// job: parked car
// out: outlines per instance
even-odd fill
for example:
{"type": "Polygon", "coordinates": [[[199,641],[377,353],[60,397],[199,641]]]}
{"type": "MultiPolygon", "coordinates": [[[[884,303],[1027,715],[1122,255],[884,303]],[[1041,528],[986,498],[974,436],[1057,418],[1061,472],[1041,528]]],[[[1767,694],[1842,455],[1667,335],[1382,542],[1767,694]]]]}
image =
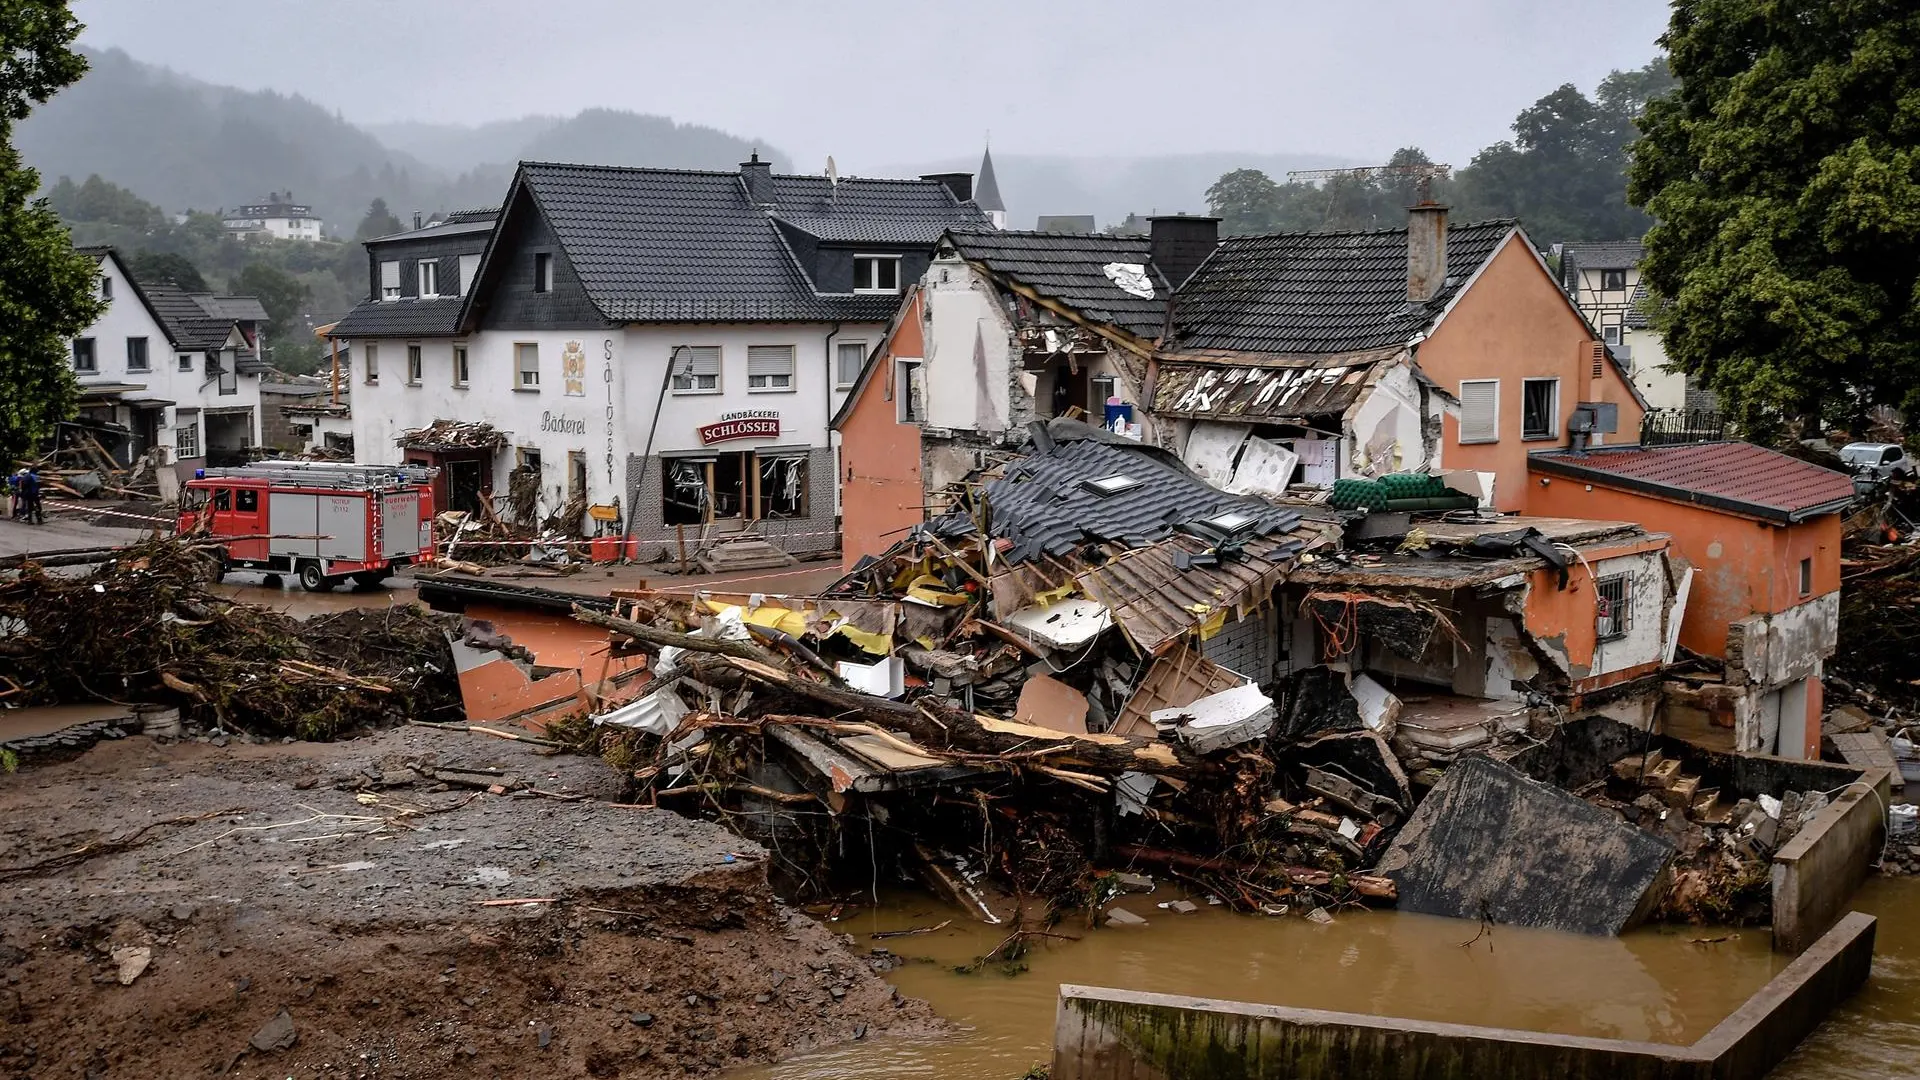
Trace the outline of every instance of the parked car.
{"type": "Polygon", "coordinates": [[[1850,443],[1840,450],[1840,458],[1856,475],[1879,480],[1914,476],[1916,471],[1914,461],[1899,444],[1877,443],[1850,443]]]}

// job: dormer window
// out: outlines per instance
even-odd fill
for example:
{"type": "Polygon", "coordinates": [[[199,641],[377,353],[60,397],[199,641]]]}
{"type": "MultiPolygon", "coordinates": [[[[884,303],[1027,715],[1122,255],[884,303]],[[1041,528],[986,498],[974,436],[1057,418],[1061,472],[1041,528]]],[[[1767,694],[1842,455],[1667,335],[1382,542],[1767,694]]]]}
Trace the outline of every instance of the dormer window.
{"type": "Polygon", "coordinates": [[[874,293],[897,294],[900,290],[900,258],[895,256],[856,255],[854,259],[854,292],[859,293],[874,293]]]}
{"type": "Polygon", "coordinates": [[[382,261],[380,265],[380,298],[384,301],[395,301],[400,298],[401,292],[400,263],[396,261],[382,261]]]}
{"type": "Polygon", "coordinates": [[[418,296],[422,298],[432,298],[439,296],[438,263],[430,261],[422,261],[417,265],[418,279],[418,296]]]}

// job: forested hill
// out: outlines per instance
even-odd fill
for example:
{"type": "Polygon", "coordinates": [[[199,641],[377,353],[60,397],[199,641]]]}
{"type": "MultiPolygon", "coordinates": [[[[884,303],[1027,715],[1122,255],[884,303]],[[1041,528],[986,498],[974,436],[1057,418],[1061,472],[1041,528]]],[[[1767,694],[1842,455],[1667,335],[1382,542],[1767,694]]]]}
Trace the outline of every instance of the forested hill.
{"type": "Polygon", "coordinates": [[[593,108],[571,118],[531,118],[472,129],[400,124],[387,130],[394,146],[302,96],[218,86],[136,60],[121,50],[88,51],[92,70],[32,113],[16,130],[15,145],[48,185],[65,175],[77,181],[96,174],[171,212],[211,211],[262,198],[270,191],[291,191],[296,201],[311,205],[332,229],[349,235],[375,197],[402,212],[496,204],[504,194],[515,160],[532,158],[675,167],[731,168],[755,148],[783,169],[787,158],[764,142],[660,117],[593,108]],[[420,141],[423,154],[409,153],[405,141],[420,141]]]}

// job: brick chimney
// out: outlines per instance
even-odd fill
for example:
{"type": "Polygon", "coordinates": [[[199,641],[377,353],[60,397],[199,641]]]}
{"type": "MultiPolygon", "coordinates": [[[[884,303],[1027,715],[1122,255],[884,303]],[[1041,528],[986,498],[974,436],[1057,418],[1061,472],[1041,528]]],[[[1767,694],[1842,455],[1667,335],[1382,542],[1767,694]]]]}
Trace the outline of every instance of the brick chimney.
{"type": "Polygon", "coordinates": [[[1430,200],[1424,200],[1409,207],[1407,297],[1412,303],[1427,303],[1440,293],[1447,276],[1447,233],[1448,207],[1430,200]]]}
{"type": "Polygon", "coordinates": [[[922,174],[921,180],[940,182],[950,190],[957,202],[965,203],[973,198],[973,174],[969,172],[950,172],[946,173],[922,174]]]}
{"type": "Polygon", "coordinates": [[[1150,256],[1173,288],[1178,289],[1218,245],[1219,217],[1180,215],[1149,217],[1150,256]]]}
{"type": "Polygon", "coordinates": [[[752,204],[762,207],[772,206],[775,202],[773,180],[770,163],[761,161],[755,148],[748,161],[740,164],[741,175],[746,188],[749,200],[752,204]]]}

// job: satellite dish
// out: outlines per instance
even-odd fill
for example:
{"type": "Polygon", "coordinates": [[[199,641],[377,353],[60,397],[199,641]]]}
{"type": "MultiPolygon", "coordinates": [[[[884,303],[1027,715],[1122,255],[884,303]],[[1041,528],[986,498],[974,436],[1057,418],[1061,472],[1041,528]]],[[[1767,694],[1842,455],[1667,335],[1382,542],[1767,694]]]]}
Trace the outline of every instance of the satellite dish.
{"type": "Polygon", "coordinates": [[[837,166],[833,158],[830,154],[827,159],[826,173],[831,184],[837,185],[838,179],[838,175],[837,166]]]}

